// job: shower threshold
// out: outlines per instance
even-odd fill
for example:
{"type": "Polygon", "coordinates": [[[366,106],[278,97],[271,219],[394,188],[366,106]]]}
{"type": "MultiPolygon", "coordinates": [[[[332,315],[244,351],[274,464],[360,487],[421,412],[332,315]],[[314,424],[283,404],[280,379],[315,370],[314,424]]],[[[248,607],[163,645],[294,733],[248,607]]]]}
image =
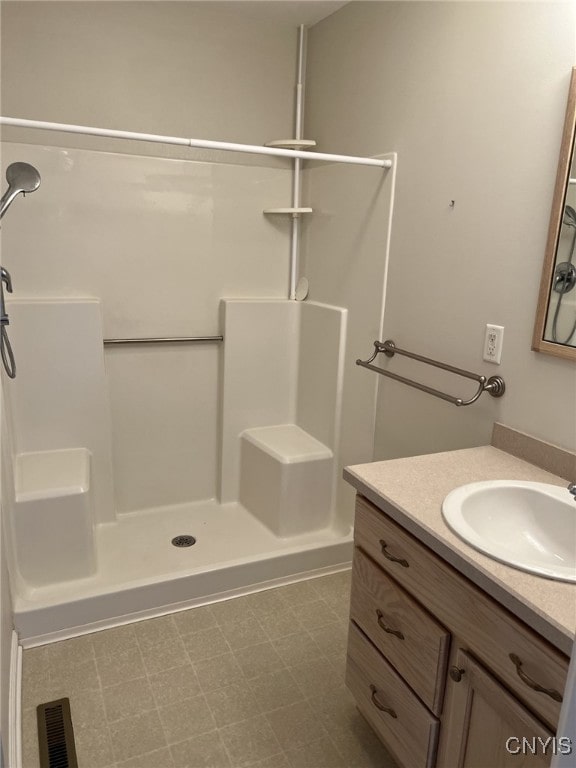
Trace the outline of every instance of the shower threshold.
{"type": "Polygon", "coordinates": [[[15,624],[22,646],[28,647],[211,602],[349,568],[352,552],[352,532],[328,528],[288,538],[277,538],[239,503],[219,504],[215,499],[119,515],[116,522],[97,526],[96,530],[97,572],[89,578],[34,587],[20,587],[14,597],[15,624]],[[174,546],[172,540],[187,535],[195,539],[193,546],[174,546]]]}

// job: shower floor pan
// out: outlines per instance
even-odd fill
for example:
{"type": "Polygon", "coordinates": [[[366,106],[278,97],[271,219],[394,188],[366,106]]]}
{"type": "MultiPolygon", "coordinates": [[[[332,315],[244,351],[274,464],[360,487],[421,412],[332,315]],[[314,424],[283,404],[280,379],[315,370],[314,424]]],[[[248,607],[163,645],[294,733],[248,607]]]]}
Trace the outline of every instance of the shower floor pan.
{"type": "Polygon", "coordinates": [[[352,534],[329,528],[287,538],[277,538],[239,503],[219,505],[216,501],[206,501],[119,515],[117,522],[98,526],[96,531],[97,573],[91,577],[62,583],[23,589],[14,598],[15,624],[23,646],[28,647],[55,639],[83,633],[263,589],[316,575],[322,575],[349,567],[352,554],[352,534]],[[197,541],[192,547],[176,547],[171,540],[182,535],[192,535],[197,541]]]}

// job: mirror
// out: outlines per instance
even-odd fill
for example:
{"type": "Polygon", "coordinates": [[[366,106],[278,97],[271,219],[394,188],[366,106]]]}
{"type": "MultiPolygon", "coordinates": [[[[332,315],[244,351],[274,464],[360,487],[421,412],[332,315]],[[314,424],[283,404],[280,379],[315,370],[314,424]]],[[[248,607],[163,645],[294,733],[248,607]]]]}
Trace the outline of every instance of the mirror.
{"type": "Polygon", "coordinates": [[[576,66],[572,72],[558,168],[539,295],[532,349],[576,361],[576,162],[574,155],[574,144],[576,121],[576,66]]]}

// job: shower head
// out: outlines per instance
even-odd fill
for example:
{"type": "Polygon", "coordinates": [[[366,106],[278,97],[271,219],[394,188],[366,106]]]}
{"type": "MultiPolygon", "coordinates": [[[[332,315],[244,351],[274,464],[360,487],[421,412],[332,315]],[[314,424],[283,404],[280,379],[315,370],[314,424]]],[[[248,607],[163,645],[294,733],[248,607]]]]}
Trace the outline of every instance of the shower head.
{"type": "Polygon", "coordinates": [[[25,194],[33,192],[40,186],[41,177],[38,171],[32,165],[22,162],[15,162],[8,166],[6,173],[6,179],[8,183],[8,188],[0,200],[0,220],[10,205],[17,195],[21,193],[25,194]]]}
{"type": "Polygon", "coordinates": [[[564,209],[563,222],[565,225],[576,228],[576,210],[572,207],[570,205],[566,205],[564,209]]]}

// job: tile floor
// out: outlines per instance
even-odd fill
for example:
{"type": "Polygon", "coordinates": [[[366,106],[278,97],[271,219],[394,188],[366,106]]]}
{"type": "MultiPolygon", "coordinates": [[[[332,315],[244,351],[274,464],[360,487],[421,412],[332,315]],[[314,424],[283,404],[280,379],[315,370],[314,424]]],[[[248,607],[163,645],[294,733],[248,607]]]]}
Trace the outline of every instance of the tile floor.
{"type": "Polygon", "coordinates": [[[23,768],[38,768],[36,704],[67,696],[70,700],[80,768],[341,768],[394,768],[394,763],[356,709],[343,683],[350,584],[349,571],[282,587],[25,651],[23,655],[23,768]]]}

